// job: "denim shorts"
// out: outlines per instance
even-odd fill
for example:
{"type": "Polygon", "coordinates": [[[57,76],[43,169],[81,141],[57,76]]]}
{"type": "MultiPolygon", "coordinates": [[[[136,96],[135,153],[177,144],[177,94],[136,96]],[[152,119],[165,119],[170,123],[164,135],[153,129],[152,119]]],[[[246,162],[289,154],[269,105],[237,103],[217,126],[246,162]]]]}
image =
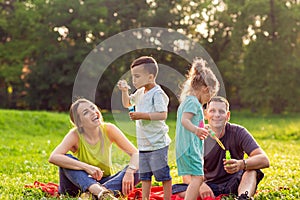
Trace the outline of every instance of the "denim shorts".
{"type": "MultiPolygon", "coordinates": [[[[236,194],[237,196],[238,190],[238,189],[242,176],[244,172],[245,171],[241,170],[232,177],[229,181],[222,183],[216,184],[212,182],[205,182],[212,190],[213,191],[215,196],[219,196],[221,194],[236,194]]],[[[187,184],[181,183],[183,184],[176,184],[172,185],[172,193],[174,194],[186,191],[188,184],[187,184]]],[[[257,186],[264,176],[263,172],[260,170],[256,170],[257,174],[257,183],[256,188],[257,186]]]]}
{"type": "Polygon", "coordinates": [[[170,169],[168,165],[168,146],[161,149],[153,151],[140,151],[139,154],[139,162],[140,180],[143,181],[151,181],[152,175],[154,175],[156,181],[162,182],[163,181],[168,181],[172,179],[170,175],[170,169]]]}

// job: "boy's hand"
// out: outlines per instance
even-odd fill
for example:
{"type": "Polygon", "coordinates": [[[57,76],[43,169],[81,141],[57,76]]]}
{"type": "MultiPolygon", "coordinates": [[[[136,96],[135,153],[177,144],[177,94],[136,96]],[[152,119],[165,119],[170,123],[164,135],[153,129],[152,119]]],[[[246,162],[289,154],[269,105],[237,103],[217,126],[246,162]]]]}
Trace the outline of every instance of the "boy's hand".
{"type": "Polygon", "coordinates": [[[142,119],[142,115],[145,113],[135,112],[129,112],[129,116],[131,120],[137,120],[142,119]]]}
{"type": "Polygon", "coordinates": [[[119,80],[117,84],[117,85],[119,89],[119,90],[124,91],[128,91],[128,89],[131,89],[129,85],[128,85],[126,80],[119,80]]]}

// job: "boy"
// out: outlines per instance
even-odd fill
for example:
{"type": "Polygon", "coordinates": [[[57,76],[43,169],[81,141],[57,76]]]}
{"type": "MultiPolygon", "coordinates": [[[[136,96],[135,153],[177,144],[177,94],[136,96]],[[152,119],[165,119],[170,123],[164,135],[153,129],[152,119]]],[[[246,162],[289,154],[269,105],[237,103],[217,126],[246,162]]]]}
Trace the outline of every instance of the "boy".
{"type": "Polygon", "coordinates": [[[168,147],[171,141],[171,140],[168,134],[168,127],[165,122],[167,118],[167,109],[169,101],[168,97],[158,84],[156,84],[156,79],[158,71],[158,67],[157,63],[153,57],[143,56],[133,61],[131,68],[132,82],[137,91],[129,96],[128,91],[128,87],[126,81],[124,80],[119,81],[118,86],[122,93],[122,105],[126,108],[135,104],[135,112],[129,112],[130,120],[136,120],[136,127],[137,141],[139,152],[139,161],[140,179],[142,182],[142,199],[145,200],[150,198],[151,181],[152,175],[154,175],[155,179],[163,183],[164,197],[165,200],[171,199],[171,195],[172,183],[170,173],[170,169],[168,165],[168,147]]]}

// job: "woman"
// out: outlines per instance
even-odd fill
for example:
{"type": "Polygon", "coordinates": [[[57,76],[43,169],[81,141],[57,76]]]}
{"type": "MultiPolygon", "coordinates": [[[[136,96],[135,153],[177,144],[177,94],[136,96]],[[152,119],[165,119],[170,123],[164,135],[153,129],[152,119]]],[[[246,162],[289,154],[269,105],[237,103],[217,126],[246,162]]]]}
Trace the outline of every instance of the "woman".
{"type": "Polygon", "coordinates": [[[116,199],[111,191],[117,191],[121,192],[125,195],[129,194],[130,192],[139,181],[136,171],[138,167],[138,151],[134,146],[116,126],[110,123],[105,123],[99,110],[95,104],[83,98],[74,102],[70,108],[70,118],[74,126],[52,153],[48,161],[60,167],[59,172],[60,179],[59,190],[59,194],[68,194],[75,197],[80,192],[84,192],[88,191],[100,199],[116,199]],[[131,157],[129,165],[113,176],[112,174],[111,151],[112,143],[114,143],[131,157]],[[73,154],[66,154],[71,151],[73,154]]]}

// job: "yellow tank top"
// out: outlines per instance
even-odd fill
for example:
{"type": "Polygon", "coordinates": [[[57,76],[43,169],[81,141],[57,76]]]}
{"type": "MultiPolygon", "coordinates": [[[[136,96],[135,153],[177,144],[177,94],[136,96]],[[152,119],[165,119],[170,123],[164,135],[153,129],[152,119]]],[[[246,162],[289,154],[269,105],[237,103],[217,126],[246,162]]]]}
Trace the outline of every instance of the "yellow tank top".
{"type": "Polygon", "coordinates": [[[104,171],[103,173],[103,177],[110,176],[112,172],[111,151],[112,147],[111,143],[107,135],[106,124],[104,124],[100,126],[101,130],[101,133],[99,142],[94,145],[89,144],[85,139],[82,134],[77,132],[78,135],[80,139],[78,149],[73,155],[81,161],[100,168],[100,169],[104,171]]]}

